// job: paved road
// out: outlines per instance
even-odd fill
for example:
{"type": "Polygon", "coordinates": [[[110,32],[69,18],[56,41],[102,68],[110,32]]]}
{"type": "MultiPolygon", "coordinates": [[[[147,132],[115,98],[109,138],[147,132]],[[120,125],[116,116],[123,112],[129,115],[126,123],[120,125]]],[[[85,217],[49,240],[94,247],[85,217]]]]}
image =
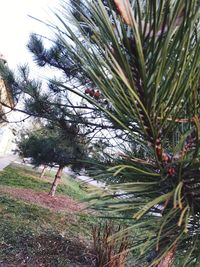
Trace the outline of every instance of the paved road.
{"type": "Polygon", "coordinates": [[[94,186],[102,188],[103,187],[105,187],[105,183],[103,183],[99,181],[94,180],[91,178],[87,176],[81,175],[76,176],[76,178],[80,180],[81,180],[86,183],[90,184],[94,186]]]}
{"type": "Polygon", "coordinates": [[[17,155],[8,155],[6,156],[0,156],[0,171],[1,171],[12,162],[17,158],[17,155]]]}
{"type": "Polygon", "coordinates": [[[66,167],[64,169],[64,173],[66,173],[68,175],[74,176],[78,179],[86,183],[93,185],[97,187],[104,187],[105,185],[106,184],[99,181],[97,181],[93,179],[88,176],[84,175],[76,175],[73,171],[72,172],[70,168],[66,167]]]}

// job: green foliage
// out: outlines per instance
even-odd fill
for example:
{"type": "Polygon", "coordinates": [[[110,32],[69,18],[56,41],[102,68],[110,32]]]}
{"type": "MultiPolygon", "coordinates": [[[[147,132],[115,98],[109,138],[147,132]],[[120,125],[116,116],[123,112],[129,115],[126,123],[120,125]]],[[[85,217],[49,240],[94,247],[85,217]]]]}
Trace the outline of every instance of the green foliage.
{"type": "MultiPolygon", "coordinates": [[[[60,40],[73,57],[82,68],[111,105],[111,110],[72,87],[71,91],[87,100],[98,108],[110,122],[114,122],[116,127],[131,137],[134,142],[136,152],[131,150],[131,146],[118,144],[116,160],[108,167],[96,165],[97,170],[103,170],[100,177],[107,176],[111,179],[116,178],[116,182],[108,188],[107,192],[103,192],[99,202],[99,207],[122,212],[128,212],[133,218],[133,227],[137,228],[141,224],[143,232],[133,245],[141,249],[141,259],[149,251],[157,251],[149,266],[155,266],[171,251],[176,247],[176,253],[181,255],[181,261],[179,266],[198,266],[199,262],[198,252],[199,248],[199,169],[199,114],[200,110],[199,99],[199,64],[200,60],[199,19],[199,1],[195,0],[187,1],[136,1],[132,4],[128,1],[114,1],[115,5],[113,12],[109,12],[100,1],[85,1],[90,15],[86,12],[79,9],[81,20],[77,16],[72,18],[77,31],[72,30],[66,18],[68,14],[67,8],[63,7],[62,14],[55,14],[63,26],[62,32],[58,30],[60,35],[60,40]],[[83,22],[86,28],[93,32],[92,36],[82,28],[83,22]],[[151,235],[147,236],[147,229],[151,231],[151,235]]],[[[69,90],[64,84],[55,83],[64,89],[69,90]]]]}
{"type": "Polygon", "coordinates": [[[18,144],[19,151],[22,157],[32,157],[32,162],[36,167],[42,164],[50,166],[58,165],[62,167],[71,165],[73,170],[74,169],[80,170],[82,167],[81,161],[86,157],[86,147],[84,139],[78,135],[78,128],[73,125],[69,125],[65,124],[65,129],[56,127],[52,125],[43,126],[39,129],[22,135],[21,139],[18,144]]]}
{"type": "MultiPolygon", "coordinates": [[[[133,218],[133,229],[141,228],[140,236],[133,245],[141,250],[141,259],[149,252],[157,251],[149,266],[155,266],[176,246],[176,254],[180,255],[179,266],[199,266],[199,167],[199,143],[200,133],[199,114],[200,110],[199,101],[199,64],[200,60],[199,23],[199,0],[167,1],[128,1],[107,1],[106,8],[101,0],[84,2],[84,6],[74,6],[73,16],[69,16],[68,6],[64,5],[61,13],[56,14],[59,21],[59,27],[53,27],[57,29],[56,36],[63,52],[67,52],[67,58],[72,60],[72,66],[81,71],[81,77],[86,77],[83,82],[75,74],[73,82],[79,80],[78,86],[66,84],[63,80],[50,80],[49,93],[43,92],[41,83],[29,78],[25,69],[21,69],[21,78],[17,84],[12,75],[4,75],[5,79],[10,80],[15,95],[20,92],[28,96],[25,100],[25,110],[28,114],[49,119],[62,125],[63,121],[83,125],[95,135],[98,129],[113,129],[112,134],[104,134],[102,138],[116,137],[114,141],[117,145],[114,151],[115,155],[110,162],[95,162],[97,178],[114,182],[102,195],[97,207],[116,211],[127,214],[133,218]],[[80,113],[80,104],[77,108],[69,100],[68,94],[75,94],[85,100],[84,104],[81,108],[85,111],[80,113]],[[100,92],[101,98],[96,100],[94,93],[85,95],[81,86],[87,84],[100,92]],[[61,98],[66,98],[66,103],[62,104],[61,98]],[[74,28],[70,27],[73,20],[74,28]]],[[[31,48],[39,60],[45,58],[44,66],[51,57],[36,37],[33,41],[39,50],[31,48]]],[[[63,70],[63,56],[50,65],[63,70]]],[[[53,60],[59,55],[60,51],[55,50],[53,60]]],[[[66,78],[71,77],[69,72],[64,70],[66,78]]]]}

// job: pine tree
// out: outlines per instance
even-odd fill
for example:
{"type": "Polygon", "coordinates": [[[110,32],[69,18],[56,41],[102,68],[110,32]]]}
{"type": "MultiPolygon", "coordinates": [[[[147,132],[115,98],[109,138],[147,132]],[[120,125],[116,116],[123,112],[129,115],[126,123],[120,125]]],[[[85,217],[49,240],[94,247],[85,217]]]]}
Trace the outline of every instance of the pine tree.
{"type": "Polygon", "coordinates": [[[47,83],[38,79],[32,79],[29,68],[26,64],[19,67],[18,72],[14,72],[7,67],[9,66],[0,65],[0,72],[3,79],[9,86],[15,99],[15,107],[10,107],[4,103],[0,103],[10,109],[27,114],[27,119],[30,116],[47,120],[64,129],[66,124],[77,124],[85,131],[85,135],[90,136],[91,142],[93,134],[97,138],[101,138],[101,131],[108,131],[107,136],[110,136],[109,131],[113,130],[110,139],[114,137],[123,135],[125,139],[127,134],[121,131],[121,126],[116,124],[115,120],[107,119],[107,115],[95,105],[99,105],[104,109],[106,109],[113,113],[112,104],[106,100],[104,95],[98,90],[94,82],[89,78],[82,65],[76,62],[75,59],[62,44],[61,40],[57,39],[53,43],[49,48],[45,48],[43,39],[36,34],[31,34],[27,49],[33,54],[33,59],[39,68],[50,68],[56,72],[55,77],[50,77],[47,83]],[[17,104],[20,102],[19,107],[17,104]]]}
{"type": "Polygon", "coordinates": [[[81,20],[74,16],[74,24],[78,31],[72,31],[66,19],[67,8],[63,7],[62,13],[57,15],[65,30],[64,34],[58,30],[62,44],[67,49],[97,87],[99,91],[112,106],[112,112],[95,102],[93,104],[101,110],[110,121],[134,139],[135,151],[119,145],[118,150],[121,151],[112,166],[104,167],[101,175],[118,178],[116,183],[108,187],[109,196],[103,195],[99,206],[121,212],[133,217],[133,228],[138,230],[141,234],[135,243],[144,253],[156,251],[148,266],[171,267],[174,261],[179,266],[199,266],[200,262],[199,255],[199,178],[199,69],[200,49],[199,34],[199,1],[195,0],[187,1],[152,1],[148,0],[142,1],[115,0],[108,2],[107,8],[99,1],[85,1],[88,12],[78,10],[81,20]]]}
{"type": "MultiPolygon", "coordinates": [[[[15,95],[21,91],[30,97],[26,100],[28,114],[52,118],[51,110],[55,106],[62,110],[63,103],[58,105],[55,99],[66,99],[66,92],[74,93],[89,103],[84,110],[92,108],[97,120],[81,114],[81,120],[76,118],[75,123],[92,127],[91,132],[101,129],[113,129],[118,143],[115,159],[98,168],[100,177],[106,177],[115,182],[107,188],[110,195],[102,197],[104,208],[118,211],[133,218],[132,228],[138,230],[140,234],[134,245],[143,251],[142,258],[150,252],[155,252],[148,266],[172,266],[174,261],[179,266],[196,266],[200,265],[199,252],[199,136],[199,45],[199,0],[140,1],[118,0],[102,2],[103,1],[84,1],[84,11],[81,5],[72,12],[75,16],[70,17],[70,23],[74,22],[73,31],[67,19],[69,15],[68,6],[63,6],[62,14],[56,14],[63,26],[62,30],[57,27],[58,44],[73,62],[72,66],[77,70],[77,75],[73,76],[73,86],[68,86],[64,80],[52,80],[49,87],[50,91],[55,93],[55,98],[49,100],[50,94],[41,94],[41,84],[27,78],[25,74],[19,82],[11,79],[15,95]],[[86,92],[82,85],[92,84],[92,89],[86,92]],[[97,91],[103,98],[95,99],[94,95],[97,91]],[[36,112],[35,107],[31,110],[35,104],[40,112],[36,112]],[[125,144],[118,140],[126,140],[125,144]],[[75,15],[77,11],[79,16],[75,15]]],[[[64,104],[66,115],[62,119],[70,124],[77,109],[68,102],[64,104]]],[[[63,56],[58,55],[59,67],[68,79],[68,69],[62,65],[63,56]]],[[[37,55],[44,57],[48,51],[41,49],[37,55]]],[[[102,200],[98,205],[102,208],[102,200]]]]}
{"type": "Polygon", "coordinates": [[[82,169],[84,165],[83,160],[87,160],[87,146],[84,138],[79,134],[78,136],[78,129],[76,126],[68,125],[68,131],[64,131],[64,130],[51,124],[42,125],[38,130],[27,132],[22,134],[20,139],[18,142],[18,147],[20,155],[24,157],[31,157],[32,163],[33,165],[38,166],[43,165],[52,167],[58,165],[59,167],[57,172],[49,194],[52,196],[54,196],[65,166],[71,166],[73,170],[77,171],[82,169]]]}

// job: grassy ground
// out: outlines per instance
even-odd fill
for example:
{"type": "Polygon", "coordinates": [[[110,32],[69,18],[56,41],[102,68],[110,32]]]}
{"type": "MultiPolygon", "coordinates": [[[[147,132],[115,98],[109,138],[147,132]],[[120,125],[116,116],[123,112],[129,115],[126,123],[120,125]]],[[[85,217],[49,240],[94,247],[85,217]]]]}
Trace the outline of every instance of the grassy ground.
{"type": "MultiPolygon", "coordinates": [[[[55,172],[53,171],[47,171],[46,175],[52,177],[52,181],[46,181],[45,179],[38,179],[40,175],[40,171],[36,170],[38,169],[33,169],[29,167],[25,167],[17,165],[11,165],[4,169],[4,171],[0,172],[0,185],[3,185],[15,187],[26,188],[32,189],[38,191],[46,191],[46,192],[50,191],[51,185],[55,172]]],[[[57,193],[67,195],[73,198],[78,200],[82,200],[87,197],[87,193],[83,190],[81,188],[80,183],[78,183],[75,179],[70,177],[66,175],[63,175],[62,179],[63,183],[62,184],[58,186],[57,193]]]]}
{"type": "MultiPolygon", "coordinates": [[[[34,192],[36,198],[41,193],[47,196],[54,178],[55,172],[51,171],[46,172],[47,177],[44,179],[39,178],[40,171],[28,167],[16,165],[11,165],[4,169],[0,174],[0,267],[13,267],[17,266],[38,267],[93,267],[95,258],[93,249],[92,226],[104,223],[105,221],[96,217],[97,212],[85,211],[84,210],[78,213],[72,212],[68,209],[63,212],[59,212],[55,209],[50,209],[42,207],[38,202],[36,206],[31,202],[20,199],[15,195],[8,193],[14,190],[18,192],[25,191],[31,194],[34,192]]],[[[63,197],[72,199],[76,203],[86,199],[88,195],[83,186],[76,179],[63,175],[62,182],[58,187],[57,194],[58,199],[60,194],[63,197]]],[[[114,220],[115,225],[124,223],[120,220],[118,221],[114,220]]],[[[131,258],[130,260],[131,264],[126,266],[134,266],[131,258]]],[[[52,198],[55,204],[56,199],[52,198]]]]}
{"type": "MultiPolygon", "coordinates": [[[[96,222],[95,217],[84,214],[80,215],[54,212],[48,209],[42,208],[38,206],[23,202],[4,194],[0,194],[0,216],[1,220],[0,227],[0,266],[71,266],[69,267],[78,266],[92,266],[92,253],[90,248],[91,240],[91,227],[96,222]]],[[[43,191],[48,192],[51,186],[50,182],[38,179],[38,173],[34,171],[14,166],[10,166],[0,173],[0,187],[4,186],[26,188],[32,189],[36,191],[43,191]]],[[[75,199],[82,200],[87,196],[86,192],[80,188],[79,183],[71,178],[65,176],[63,184],[59,185],[58,193],[70,196],[75,199]]]]}

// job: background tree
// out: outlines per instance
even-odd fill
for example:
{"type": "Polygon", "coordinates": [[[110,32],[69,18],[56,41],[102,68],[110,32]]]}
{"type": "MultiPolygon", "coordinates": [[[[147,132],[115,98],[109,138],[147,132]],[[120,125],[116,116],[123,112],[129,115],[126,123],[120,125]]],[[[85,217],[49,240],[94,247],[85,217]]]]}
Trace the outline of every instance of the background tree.
{"type": "MultiPolygon", "coordinates": [[[[59,38],[48,40],[51,44],[46,49],[45,44],[46,39],[36,34],[31,34],[27,47],[32,54],[34,62],[41,68],[46,69],[50,68],[54,70],[57,75],[45,82],[38,79],[33,79],[30,74],[28,66],[20,66],[18,73],[13,73],[7,66],[1,65],[0,71],[3,78],[10,87],[16,103],[20,102],[20,106],[10,107],[13,110],[20,111],[26,114],[28,119],[31,116],[37,118],[45,119],[49,121],[53,124],[65,130],[68,123],[77,125],[84,130],[84,134],[87,138],[89,144],[94,143],[93,150],[97,144],[105,142],[105,137],[107,146],[111,148],[117,145],[118,142],[126,142],[130,137],[127,132],[121,131],[121,126],[114,121],[116,120],[107,119],[107,114],[93,104],[97,103],[110,112],[116,114],[112,107],[112,103],[106,100],[104,96],[98,89],[93,81],[89,77],[81,64],[76,61],[74,57],[67,49],[59,38]],[[118,138],[117,143],[112,141],[114,138],[118,138]],[[74,94],[73,90],[77,91],[74,94]],[[82,95],[86,96],[83,99],[82,95]]],[[[90,14],[89,10],[81,0],[79,5],[76,1],[71,1],[71,9],[74,10],[79,6],[86,14],[90,14]]],[[[84,27],[84,22],[79,18],[87,35],[92,39],[93,31],[88,27],[84,27]]],[[[87,46],[87,41],[83,45],[87,46]]]]}
{"type": "Polygon", "coordinates": [[[32,163],[36,166],[40,166],[41,164],[52,167],[58,165],[59,167],[57,172],[49,194],[54,197],[56,190],[57,186],[62,175],[63,170],[65,166],[70,166],[75,171],[81,170],[84,165],[83,160],[86,160],[87,150],[84,138],[80,138],[80,136],[77,136],[78,130],[76,126],[72,125],[68,125],[68,131],[64,131],[61,129],[52,125],[45,125],[41,127],[41,128],[22,135],[22,136],[18,144],[19,151],[21,156],[26,157],[31,157],[32,163]]]}
{"type": "MultiPolygon", "coordinates": [[[[171,266],[176,259],[174,255],[179,255],[179,266],[199,266],[199,207],[198,203],[199,193],[199,59],[199,1],[136,1],[131,5],[129,1],[116,1],[110,1],[116,5],[112,12],[108,12],[101,1],[86,1],[91,16],[87,16],[87,12],[78,10],[87,28],[93,32],[92,38],[83,30],[82,23],[74,16],[74,23],[79,31],[72,31],[63,14],[68,15],[68,10],[64,7],[61,15],[57,14],[63,26],[62,32],[58,30],[60,35],[60,40],[74,58],[82,67],[101,93],[112,106],[112,112],[99,103],[91,102],[105,114],[106,118],[134,139],[137,150],[139,146],[141,152],[136,158],[136,153],[131,150],[131,146],[124,148],[119,143],[119,154],[114,164],[107,166],[107,175],[111,177],[117,177],[125,182],[117,182],[109,187],[109,195],[104,197],[103,207],[127,212],[133,217],[133,228],[144,229],[135,245],[141,247],[142,251],[156,251],[155,257],[149,266],[171,266]],[[119,198],[120,194],[115,192],[121,192],[124,198],[119,198]],[[84,41],[88,46],[83,45],[84,41]]],[[[87,96],[81,96],[89,101],[87,96]]],[[[73,89],[73,93],[79,93],[73,89]]]]}
{"type": "MultiPolygon", "coordinates": [[[[93,82],[87,77],[85,72],[82,71],[82,67],[77,65],[59,40],[52,40],[52,46],[47,49],[44,46],[42,38],[32,33],[28,46],[29,51],[33,54],[33,59],[39,67],[46,68],[50,67],[56,69],[56,77],[50,79],[46,84],[37,79],[31,79],[28,66],[21,66],[18,73],[14,74],[7,66],[1,65],[1,73],[2,77],[11,87],[12,92],[17,102],[21,96],[21,105],[24,104],[22,109],[13,108],[13,110],[17,110],[32,116],[44,118],[52,121],[57,119],[58,121],[60,113],[63,113],[63,118],[70,123],[76,118],[77,123],[82,124],[87,127],[108,128],[113,128],[106,119],[100,116],[100,111],[94,106],[92,106],[92,100],[100,101],[103,103],[102,95],[96,90],[93,82]],[[91,99],[91,103],[86,102],[82,102],[82,97],[78,97],[72,92],[71,87],[75,88],[82,93],[84,92],[91,99]],[[60,81],[68,86],[68,90],[64,89],[60,85],[60,81]],[[96,117],[100,122],[94,121],[96,117]]],[[[107,102],[105,104],[109,106],[107,102]]]]}
{"type": "Polygon", "coordinates": [[[110,121],[103,115],[102,111],[95,106],[92,102],[96,102],[112,112],[112,104],[103,98],[104,97],[96,88],[93,82],[87,78],[81,67],[77,66],[64,47],[57,41],[48,50],[44,46],[41,38],[34,34],[30,37],[29,48],[38,66],[44,68],[48,67],[55,68],[58,77],[52,78],[46,83],[39,80],[31,78],[28,66],[21,66],[18,73],[14,73],[6,66],[2,65],[0,69],[3,79],[9,84],[16,103],[21,103],[12,108],[7,105],[7,108],[25,113],[28,116],[24,119],[31,117],[48,120],[53,124],[65,130],[68,124],[74,124],[79,125],[87,139],[89,144],[96,143],[100,140],[107,139],[107,146],[113,147],[116,144],[112,141],[114,137],[119,137],[118,142],[122,142],[127,139],[127,133],[123,133],[118,125],[114,121],[110,121]],[[72,88],[76,89],[76,94],[74,94],[72,88]],[[88,98],[83,100],[82,94],[88,98]],[[68,89],[62,87],[66,85],[68,89]]]}

